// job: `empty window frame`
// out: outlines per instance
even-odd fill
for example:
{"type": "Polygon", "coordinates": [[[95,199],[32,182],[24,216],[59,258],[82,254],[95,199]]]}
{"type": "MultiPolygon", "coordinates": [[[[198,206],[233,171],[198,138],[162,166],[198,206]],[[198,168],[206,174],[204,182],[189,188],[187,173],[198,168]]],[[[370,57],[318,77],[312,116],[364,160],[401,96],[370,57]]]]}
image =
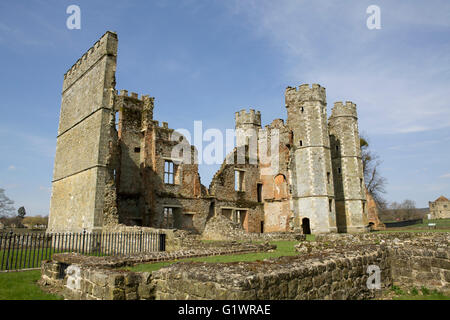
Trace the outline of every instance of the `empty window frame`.
{"type": "Polygon", "coordinates": [[[235,191],[243,192],[244,190],[244,179],[245,173],[244,171],[236,170],[235,171],[235,191]]]}
{"type": "Polygon", "coordinates": [[[163,218],[163,223],[164,227],[169,228],[174,228],[174,208],[166,207],[164,207],[163,218]]]}
{"type": "Polygon", "coordinates": [[[238,210],[234,210],[233,212],[232,221],[235,223],[239,223],[240,221],[240,211],[238,210]]]}
{"type": "Polygon", "coordinates": [[[166,160],[165,162],[164,169],[164,183],[167,184],[174,184],[174,176],[175,166],[173,162],[171,161],[166,160]]]}
{"type": "Polygon", "coordinates": [[[258,183],[257,186],[257,200],[258,202],[262,202],[262,189],[263,185],[260,183],[258,183]]]}
{"type": "Polygon", "coordinates": [[[240,224],[242,226],[246,216],[247,211],[245,210],[234,210],[233,213],[232,221],[235,223],[240,224]]]}

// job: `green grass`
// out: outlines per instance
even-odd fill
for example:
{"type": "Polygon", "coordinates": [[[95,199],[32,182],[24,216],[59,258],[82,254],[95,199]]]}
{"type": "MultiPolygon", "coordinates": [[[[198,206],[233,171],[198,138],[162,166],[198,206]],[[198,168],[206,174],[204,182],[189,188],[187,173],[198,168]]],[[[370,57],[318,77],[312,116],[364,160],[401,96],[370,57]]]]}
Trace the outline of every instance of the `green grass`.
{"type": "Polygon", "coordinates": [[[424,219],[422,224],[417,224],[403,227],[389,228],[386,230],[381,231],[377,231],[377,232],[382,233],[405,232],[450,232],[450,219],[446,219],[428,220],[424,219]],[[428,224],[430,223],[435,223],[436,225],[436,229],[429,229],[428,224]]]}
{"type": "Polygon", "coordinates": [[[410,289],[409,291],[405,291],[396,286],[392,286],[391,289],[395,295],[392,300],[450,300],[450,296],[436,290],[431,290],[425,287],[421,287],[420,289],[414,288],[410,289]]]}
{"type": "Polygon", "coordinates": [[[62,300],[63,298],[57,295],[46,293],[38,286],[37,282],[40,277],[40,270],[32,270],[34,271],[16,272],[0,273],[0,300],[62,300]]]}
{"type": "Polygon", "coordinates": [[[192,261],[198,262],[219,263],[234,262],[253,261],[262,260],[270,258],[277,258],[283,256],[291,256],[299,254],[295,250],[294,245],[298,243],[298,241],[275,241],[270,243],[277,245],[277,249],[273,252],[250,253],[246,254],[223,255],[219,256],[198,257],[178,260],[154,263],[141,264],[131,267],[127,268],[127,270],[138,272],[149,272],[159,270],[159,269],[170,265],[177,262],[192,261]]]}
{"type": "Polygon", "coordinates": [[[5,270],[8,263],[8,270],[15,269],[36,268],[40,267],[41,261],[44,260],[50,260],[53,253],[58,253],[48,248],[43,248],[38,250],[26,249],[22,249],[10,250],[8,256],[8,251],[4,250],[0,250],[0,270],[5,270]]]}
{"type": "MultiPolygon", "coordinates": [[[[35,268],[39,268],[41,265],[41,261],[46,260],[51,260],[53,255],[59,253],[70,252],[67,250],[55,250],[52,248],[42,248],[34,250],[29,248],[27,249],[22,249],[10,250],[8,256],[8,252],[4,250],[0,250],[0,271],[5,270],[15,270],[35,268]]],[[[92,253],[86,253],[83,255],[102,256],[106,256],[106,254],[92,253]]]]}

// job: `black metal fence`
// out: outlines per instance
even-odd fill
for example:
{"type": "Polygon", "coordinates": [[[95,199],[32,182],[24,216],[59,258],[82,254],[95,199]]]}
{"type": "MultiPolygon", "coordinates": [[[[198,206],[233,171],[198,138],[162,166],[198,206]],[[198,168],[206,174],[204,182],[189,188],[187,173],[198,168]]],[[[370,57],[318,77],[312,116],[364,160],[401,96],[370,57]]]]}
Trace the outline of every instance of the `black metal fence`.
{"type": "Polygon", "coordinates": [[[63,233],[41,234],[36,233],[24,234],[17,234],[11,232],[0,234],[0,271],[5,270],[11,270],[39,268],[41,260],[51,260],[53,253],[72,252],[96,256],[122,255],[161,251],[165,251],[166,237],[165,233],[131,232],[109,233],[63,233]]]}
{"type": "Polygon", "coordinates": [[[423,223],[423,219],[415,219],[413,220],[408,220],[404,221],[392,222],[384,223],[386,227],[386,228],[390,228],[403,227],[417,224],[421,224],[423,223]]]}

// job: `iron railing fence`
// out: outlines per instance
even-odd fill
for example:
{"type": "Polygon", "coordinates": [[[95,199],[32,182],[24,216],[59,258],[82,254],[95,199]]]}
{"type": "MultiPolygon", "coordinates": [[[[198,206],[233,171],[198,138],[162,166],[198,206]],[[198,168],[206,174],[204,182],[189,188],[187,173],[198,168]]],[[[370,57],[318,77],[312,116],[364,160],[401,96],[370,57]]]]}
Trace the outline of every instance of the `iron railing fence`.
{"type": "Polygon", "coordinates": [[[386,227],[386,228],[390,228],[403,227],[418,224],[423,224],[423,219],[413,219],[415,220],[410,220],[394,222],[386,222],[384,223],[386,227]]]}
{"type": "Polygon", "coordinates": [[[166,241],[166,235],[162,233],[138,232],[114,232],[90,233],[86,232],[78,233],[56,233],[46,234],[32,233],[16,234],[12,232],[0,233],[0,271],[39,268],[41,260],[51,260],[53,253],[72,252],[95,256],[124,255],[150,252],[165,251],[166,241]]]}

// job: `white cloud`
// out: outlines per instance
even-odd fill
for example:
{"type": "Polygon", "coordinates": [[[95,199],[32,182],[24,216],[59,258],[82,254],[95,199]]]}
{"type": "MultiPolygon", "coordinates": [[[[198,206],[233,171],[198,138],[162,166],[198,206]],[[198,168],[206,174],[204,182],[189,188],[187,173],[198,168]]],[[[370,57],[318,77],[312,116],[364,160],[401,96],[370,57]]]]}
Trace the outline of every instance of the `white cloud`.
{"type": "Polygon", "coordinates": [[[282,73],[287,85],[294,85],[304,83],[319,83],[327,88],[328,102],[331,107],[334,101],[351,100],[357,104],[361,127],[370,128],[370,133],[407,133],[420,132],[450,127],[450,96],[448,76],[450,69],[450,44],[441,41],[437,43],[433,37],[441,37],[448,32],[450,3],[441,1],[433,1],[433,6],[429,3],[415,2],[413,6],[394,2],[381,2],[382,30],[368,30],[365,23],[367,16],[365,10],[370,3],[361,1],[346,5],[340,2],[288,0],[281,1],[261,0],[235,1],[230,7],[231,13],[243,16],[257,37],[265,38],[284,55],[286,63],[282,73]],[[417,27],[430,33],[429,39],[413,40],[413,34],[417,27]],[[433,34],[437,28],[441,28],[441,34],[433,34]]]}
{"type": "Polygon", "coordinates": [[[16,168],[14,165],[10,165],[8,168],[9,171],[13,171],[17,169],[16,168]]]}
{"type": "Polygon", "coordinates": [[[450,173],[447,173],[441,176],[439,177],[442,178],[450,178],[450,173]]]}

